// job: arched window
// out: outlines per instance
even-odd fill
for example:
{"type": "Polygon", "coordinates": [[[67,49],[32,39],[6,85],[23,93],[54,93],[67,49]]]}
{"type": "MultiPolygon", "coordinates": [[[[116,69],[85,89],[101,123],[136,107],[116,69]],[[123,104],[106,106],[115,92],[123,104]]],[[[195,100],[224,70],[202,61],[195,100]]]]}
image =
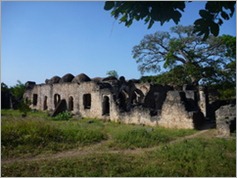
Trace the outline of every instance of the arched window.
{"type": "Polygon", "coordinates": [[[61,99],[59,94],[55,94],[54,97],[54,104],[55,108],[56,108],[61,99]]]}

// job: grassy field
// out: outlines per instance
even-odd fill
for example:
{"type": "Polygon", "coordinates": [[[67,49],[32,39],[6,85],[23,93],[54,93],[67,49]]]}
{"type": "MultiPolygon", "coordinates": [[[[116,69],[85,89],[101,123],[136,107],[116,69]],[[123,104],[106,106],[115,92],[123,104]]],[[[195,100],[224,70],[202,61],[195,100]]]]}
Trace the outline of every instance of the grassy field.
{"type": "Polygon", "coordinates": [[[61,121],[52,120],[46,113],[38,112],[31,112],[26,118],[22,118],[18,111],[6,110],[2,110],[1,115],[1,154],[1,176],[12,176],[17,177],[22,176],[33,177],[40,176],[44,177],[51,176],[78,176],[121,176],[119,177],[134,176],[136,177],[145,176],[194,176],[236,176],[236,141],[235,137],[223,138],[216,137],[215,130],[199,131],[184,129],[166,129],[158,127],[152,127],[136,125],[128,125],[87,118],[80,119],[72,118],[66,121],[61,121]]]}

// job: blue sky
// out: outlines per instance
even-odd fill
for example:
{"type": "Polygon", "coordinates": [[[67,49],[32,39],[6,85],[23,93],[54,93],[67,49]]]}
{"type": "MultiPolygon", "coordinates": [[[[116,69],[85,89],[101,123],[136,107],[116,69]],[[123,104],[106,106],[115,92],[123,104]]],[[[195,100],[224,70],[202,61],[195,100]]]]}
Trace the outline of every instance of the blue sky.
{"type": "MultiPolygon", "coordinates": [[[[1,27],[2,32],[1,37],[1,81],[10,86],[16,85],[17,79],[24,83],[27,81],[34,81],[37,83],[44,83],[45,79],[57,75],[61,77],[68,72],[75,75],[82,73],[86,73],[90,78],[99,77],[106,77],[106,72],[110,70],[116,70],[120,76],[122,75],[129,79],[142,77],[137,68],[136,60],[132,58],[132,48],[139,43],[146,34],[150,34],[156,31],[168,31],[170,27],[175,25],[173,21],[168,22],[161,27],[159,23],[155,23],[149,31],[143,21],[135,22],[128,28],[111,17],[110,12],[103,9],[104,2],[1,2],[1,27]]],[[[192,2],[187,5],[180,22],[181,25],[190,25],[199,17],[198,10],[204,7],[205,2],[192,2]]],[[[236,36],[236,13],[230,21],[225,21],[221,28],[220,34],[228,34],[236,36]]]]}

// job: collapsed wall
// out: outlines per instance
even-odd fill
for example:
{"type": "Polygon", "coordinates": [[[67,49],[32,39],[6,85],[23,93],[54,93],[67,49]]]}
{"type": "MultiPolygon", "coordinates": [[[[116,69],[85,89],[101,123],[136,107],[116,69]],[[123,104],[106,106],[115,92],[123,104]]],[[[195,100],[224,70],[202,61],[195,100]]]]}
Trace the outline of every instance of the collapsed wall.
{"type": "Polygon", "coordinates": [[[123,76],[118,79],[112,77],[91,79],[83,73],[75,77],[72,75],[67,74],[61,78],[56,76],[46,80],[45,84],[35,85],[29,88],[24,94],[24,98],[31,101],[31,108],[33,109],[47,111],[52,113],[52,117],[65,110],[83,117],[90,117],[132,124],[138,124],[154,126],[160,125],[161,126],[171,128],[198,128],[203,122],[203,115],[199,106],[200,102],[205,104],[198,96],[198,91],[195,89],[188,89],[186,88],[182,91],[178,91],[169,86],[155,85],[147,83],[141,83],[136,80],[131,80],[127,81],[123,76]]]}
{"type": "Polygon", "coordinates": [[[225,136],[229,136],[232,131],[233,133],[236,129],[236,106],[235,101],[233,104],[225,105],[220,107],[216,112],[216,127],[219,135],[225,136]]]}

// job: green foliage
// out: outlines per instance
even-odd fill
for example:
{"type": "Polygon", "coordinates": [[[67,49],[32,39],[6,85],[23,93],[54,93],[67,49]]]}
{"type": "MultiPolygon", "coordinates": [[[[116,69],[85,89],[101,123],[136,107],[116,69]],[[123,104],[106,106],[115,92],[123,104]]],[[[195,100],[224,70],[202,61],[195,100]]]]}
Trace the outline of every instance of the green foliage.
{"type": "Polygon", "coordinates": [[[72,118],[72,114],[70,112],[66,111],[63,112],[58,114],[57,116],[53,117],[54,118],[52,119],[57,121],[58,119],[58,121],[63,120],[70,120],[68,119],[72,118]]]}
{"type": "Polygon", "coordinates": [[[107,138],[106,134],[102,130],[101,128],[94,128],[87,125],[82,126],[76,122],[63,121],[57,122],[53,121],[35,117],[36,118],[28,117],[23,119],[18,115],[14,114],[15,117],[9,116],[8,112],[4,112],[2,120],[1,136],[2,151],[2,158],[6,158],[17,157],[24,155],[35,155],[39,154],[43,152],[56,152],[81,146],[99,142],[107,138]]]}
{"type": "MultiPolygon", "coordinates": [[[[169,22],[172,19],[177,26],[182,16],[181,12],[184,12],[187,3],[191,3],[192,2],[176,1],[167,1],[169,2],[161,1],[143,1],[135,2],[127,1],[129,2],[123,1],[106,1],[104,7],[105,10],[112,10],[111,14],[115,19],[119,18],[120,22],[125,24],[128,28],[132,24],[133,20],[144,20],[145,24],[148,24],[148,29],[152,27],[155,22],[159,22],[162,26],[165,22],[169,22]]],[[[206,40],[211,32],[214,36],[218,36],[220,27],[223,23],[223,20],[229,20],[233,15],[235,11],[235,7],[236,1],[219,1],[217,2],[206,2],[205,9],[201,9],[199,12],[201,18],[197,19],[194,23],[194,32],[198,34],[198,36],[203,36],[203,39],[206,40]]]]}
{"type": "Polygon", "coordinates": [[[110,76],[115,77],[116,77],[118,80],[119,76],[116,70],[111,70],[107,72],[106,75],[110,77],[110,76]]]}
{"type": "Polygon", "coordinates": [[[131,130],[127,132],[122,132],[118,135],[115,137],[116,143],[117,141],[120,145],[124,145],[124,147],[130,148],[137,147],[141,147],[141,148],[153,146],[160,143],[164,143],[170,141],[170,139],[168,135],[163,135],[159,133],[155,132],[151,131],[153,130],[143,129],[134,129],[136,130],[131,130]]]}
{"type": "Polygon", "coordinates": [[[22,116],[27,116],[27,113],[32,110],[31,109],[29,106],[30,105],[30,101],[24,101],[22,100],[19,105],[18,107],[19,111],[24,115],[22,116]]]}
{"type": "Polygon", "coordinates": [[[108,130],[114,140],[115,141],[111,142],[110,147],[119,148],[127,148],[131,149],[138,148],[145,148],[160,145],[168,142],[178,137],[182,137],[183,136],[192,134],[196,132],[195,130],[183,129],[166,129],[157,127],[157,128],[148,127],[144,127],[135,125],[113,125],[112,130],[108,130]]]}
{"type": "Polygon", "coordinates": [[[196,85],[200,84],[205,85],[211,85],[231,80],[235,84],[235,56],[234,54],[236,37],[226,36],[216,37],[210,36],[205,42],[199,37],[191,32],[193,28],[192,26],[177,26],[170,29],[171,33],[163,32],[158,32],[145,36],[138,45],[134,46],[132,51],[133,57],[138,64],[138,68],[143,75],[146,72],[153,72],[160,73],[161,65],[168,70],[157,77],[158,82],[171,84],[176,83],[176,85],[185,84],[191,84],[196,85]],[[174,33],[173,37],[170,36],[174,33]]]}
{"type": "Polygon", "coordinates": [[[192,176],[198,177],[209,176],[213,177],[218,176],[234,176],[236,168],[234,168],[235,164],[235,160],[234,156],[235,152],[235,140],[228,141],[224,139],[220,139],[216,138],[211,140],[209,140],[198,138],[194,138],[196,139],[189,140],[172,145],[164,146],[161,150],[154,152],[155,155],[150,156],[158,157],[163,160],[167,160],[165,162],[166,168],[163,169],[166,173],[166,176],[183,176],[187,177],[192,176]],[[226,155],[232,153],[232,157],[226,155]]]}
{"type": "Polygon", "coordinates": [[[187,75],[186,74],[185,68],[182,66],[177,66],[175,67],[169,71],[156,76],[145,76],[141,77],[141,81],[144,82],[148,82],[150,81],[155,84],[169,85],[172,86],[183,86],[185,84],[190,84],[192,83],[192,79],[187,75]]]}
{"type": "Polygon", "coordinates": [[[1,176],[8,177],[92,177],[98,176],[109,177],[171,177],[179,176],[189,177],[234,177],[236,173],[236,137],[231,137],[227,139],[211,137],[209,132],[199,138],[189,138],[187,140],[181,137],[195,133],[198,131],[187,129],[168,129],[157,127],[149,127],[145,126],[120,124],[112,122],[104,122],[100,120],[85,118],[79,120],[59,121],[56,122],[49,119],[42,119],[47,114],[40,112],[29,112],[29,116],[24,119],[20,117],[20,112],[15,110],[1,110],[2,122],[1,135],[2,143],[1,152],[2,156],[1,171],[1,176]],[[77,148],[67,154],[62,150],[67,150],[77,148]],[[53,154],[58,151],[60,156],[53,154]],[[100,142],[107,139],[109,142],[100,142]],[[99,142],[101,144],[94,145],[99,142]],[[112,145],[107,143],[114,143],[112,145]],[[176,139],[181,138],[181,140],[176,139]]]}
{"type": "Polygon", "coordinates": [[[14,86],[10,88],[10,90],[13,96],[17,99],[22,99],[23,95],[25,91],[25,86],[21,81],[17,80],[17,84],[14,86]]]}
{"type": "Polygon", "coordinates": [[[120,152],[121,153],[106,153],[100,154],[96,153],[92,153],[88,155],[83,155],[79,157],[74,157],[58,159],[49,159],[44,161],[24,162],[25,163],[18,162],[2,165],[2,176],[14,176],[21,177],[25,176],[58,177],[95,177],[99,176],[108,177],[173,177],[177,176],[182,177],[234,177],[236,173],[235,139],[229,140],[214,138],[216,139],[194,139],[185,141],[171,145],[166,145],[159,149],[145,153],[144,152],[136,154],[120,152]]]}
{"type": "Polygon", "coordinates": [[[220,37],[222,38],[221,39],[227,48],[226,55],[227,56],[234,58],[236,57],[236,37],[235,37],[228,35],[224,35],[220,37]]]}
{"type": "Polygon", "coordinates": [[[4,83],[2,81],[1,86],[1,91],[5,92],[10,90],[9,89],[8,86],[4,83]]]}
{"type": "Polygon", "coordinates": [[[194,32],[198,33],[198,35],[204,35],[203,39],[206,40],[211,32],[214,36],[218,36],[219,34],[219,29],[222,24],[223,24],[223,20],[228,20],[233,16],[235,9],[235,2],[221,1],[223,2],[207,2],[205,8],[205,10],[200,10],[199,13],[201,17],[201,18],[196,20],[194,23],[195,25],[194,32]]]}

